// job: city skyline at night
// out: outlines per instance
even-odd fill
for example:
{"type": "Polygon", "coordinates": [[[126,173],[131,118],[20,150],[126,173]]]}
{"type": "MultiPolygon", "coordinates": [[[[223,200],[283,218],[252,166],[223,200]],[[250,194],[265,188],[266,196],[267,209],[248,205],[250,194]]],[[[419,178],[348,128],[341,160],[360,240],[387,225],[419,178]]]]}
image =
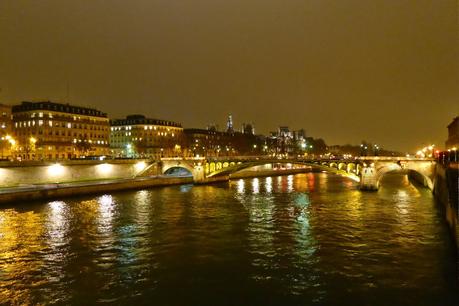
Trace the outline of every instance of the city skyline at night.
{"type": "Polygon", "coordinates": [[[200,306],[269,305],[273,306],[318,305],[387,306],[392,305],[459,306],[459,0],[0,0],[0,305],[129,305],[200,306]]]}
{"type": "Polygon", "coordinates": [[[3,40],[0,56],[0,99],[1,103],[14,104],[30,99],[60,101],[103,109],[113,117],[139,113],[151,117],[166,118],[182,122],[184,126],[197,127],[218,121],[223,123],[229,112],[240,122],[257,121],[257,132],[265,134],[279,124],[299,128],[305,127],[311,135],[319,135],[332,144],[357,143],[368,138],[400,151],[412,151],[420,145],[430,143],[443,144],[446,136],[445,127],[459,112],[457,25],[457,1],[378,1],[365,2],[352,0],[347,2],[331,1],[314,1],[278,3],[274,1],[233,2],[191,1],[176,3],[157,1],[110,2],[94,1],[87,6],[79,2],[43,1],[5,1],[0,4],[0,34],[3,40]]]}

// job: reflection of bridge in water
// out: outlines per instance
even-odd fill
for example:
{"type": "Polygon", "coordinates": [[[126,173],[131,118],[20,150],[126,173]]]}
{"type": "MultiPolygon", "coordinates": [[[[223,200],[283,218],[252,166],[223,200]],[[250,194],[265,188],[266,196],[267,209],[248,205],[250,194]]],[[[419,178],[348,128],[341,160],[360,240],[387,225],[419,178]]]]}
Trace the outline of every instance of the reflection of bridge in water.
{"type": "Polygon", "coordinates": [[[364,190],[378,190],[381,178],[386,174],[394,171],[406,173],[413,173],[426,187],[433,188],[434,172],[436,163],[434,159],[424,159],[401,157],[360,157],[353,159],[276,159],[272,157],[243,157],[235,156],[231,157],[205,158],[163,158],[161,161],[161,173],[170,173],[179,169],[187,169],[192,176],[195,182],[205,182],[223,180],[227,180],[231,174],[252,167],[269,164],[280,164],[303,165],[316,169],[333,173],[349,178],[360,183],[360,188],[364,190]]]}

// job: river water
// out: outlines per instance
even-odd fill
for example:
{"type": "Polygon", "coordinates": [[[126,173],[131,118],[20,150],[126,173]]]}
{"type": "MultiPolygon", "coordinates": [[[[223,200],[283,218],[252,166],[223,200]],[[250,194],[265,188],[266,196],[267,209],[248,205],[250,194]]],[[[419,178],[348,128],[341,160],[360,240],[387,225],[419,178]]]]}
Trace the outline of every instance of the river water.
{"type": "Polygon", "coordinates": [[[459,305],[453,245],[430,191],[412,186],[404,175],[387,175],[379,192],[360,192],[357,184],[347,179],[324,173],[307,173],[288,176],[243,179],[215,185],[199,186],[186,185],[34,203],[18,203],[0,209],[0,304],[87,304],[215,305],[459,305]]]}

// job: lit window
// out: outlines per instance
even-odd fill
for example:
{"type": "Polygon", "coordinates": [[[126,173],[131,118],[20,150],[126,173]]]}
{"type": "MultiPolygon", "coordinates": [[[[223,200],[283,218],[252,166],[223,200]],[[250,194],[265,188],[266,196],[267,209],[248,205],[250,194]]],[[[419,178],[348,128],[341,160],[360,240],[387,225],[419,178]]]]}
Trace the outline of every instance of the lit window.
{"type": "Polygon", "coordinates": [[[50,112],[49,114],[49,118],[53,118],[53,116],[50,112]]]}
{"type": "Polygon", "coordinates": [[[39,114],[40,119],[41,118],[43,117],[43,113],[41,111],[39,114]]]}
{"type": "Polygon", "coordinates": [[[71,128],[71,123],[67,123],[67,128],[71,128]]]}
{"type": "Polygon", "coordinates": [[[52,127],[53,125],[53,124],[52,120],[49,120],[49,126],[52,127]]]}
{"type": "Polygon", "coordinates": [[[38,120],[38,125],[41,126],[43,125],[43,120],[38,120]]]}

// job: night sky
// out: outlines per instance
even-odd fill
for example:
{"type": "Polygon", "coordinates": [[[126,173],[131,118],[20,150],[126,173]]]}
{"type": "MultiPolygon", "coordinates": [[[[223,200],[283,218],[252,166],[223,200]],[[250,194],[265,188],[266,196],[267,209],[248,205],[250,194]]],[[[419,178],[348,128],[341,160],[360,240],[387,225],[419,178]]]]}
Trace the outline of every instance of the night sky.
{"type": "Polygon", "coordinates": [[[14,104],[24,100],[50,100],[94,107],[109,113],[109,117],[123,117],[127,114],[140,113],[152,117],[179,121],[186,127],[203,127],[212,122],[224,127],[228,112],[232,114],[237,128],[244,122],[254,122],[257,133],[267,133],[280,125],[287,125],[294,129],[305,128],[308,135],[324,138],[328,144],[358,143],[362,140],[372,141],[392,150],[412,151],[431,142],[443,145],[447,135],[446,126],[459,112],[458,8],[455,0],[245,0],[167,0],[119,1],[71,0],[40,1],[0,0],[0,103],[14,104]]]}

